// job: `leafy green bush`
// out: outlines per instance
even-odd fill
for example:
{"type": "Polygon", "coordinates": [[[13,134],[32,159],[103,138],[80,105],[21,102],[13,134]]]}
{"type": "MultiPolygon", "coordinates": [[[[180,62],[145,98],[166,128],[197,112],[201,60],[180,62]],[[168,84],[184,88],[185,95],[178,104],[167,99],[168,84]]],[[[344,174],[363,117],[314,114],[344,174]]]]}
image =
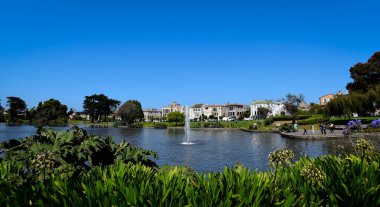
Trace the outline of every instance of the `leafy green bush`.
{"type": "MultiPolygon", "coordinates": [[[[282,116],[275,116],[271,117],[273,121],[288,121],[293,120],[293,117],[291,116],[284,116],[280,115],[282,116]]],[[[301,115],[296,115],[294,118],[297,120],[301,120],[306,119],[311,117],[312,115],[307,114],[303,114],[301,115]]]]}
{"type": "Polygon", "coordinates": [[[163,123],[155,123],[154,126],[155,129],[167,129],[168,125],[167,127],[167,124],[163,123]]]}
{"type": "Polygon", "coordinates": [[[270,126],[273,122],[273,118],[271,117],[264,120],[264,125],[266,126],[270,126]]]}
{"type": "Polygon", "coordinates": [[[211,122],[207,122],[203,124],[203,127],[206,128],[224,128],[224,125],[219,122],[214,122],[216,123],[211,122]]]}
{"type": "Polygon", "coordinates": [[[251,130],[257,130],[258,128],[257,124],[251,124],[253,125],[249,125],[248,129],[251,130]]]}
{"type": "Polygon", "coordinates": [[[295,132],[295,130],[293,126],[294,125],[287,124],[283,124],[282,126],[281,124],[279,131],[282,132],[287,132],[287,133],[291,132],[295,132]]]}
{"type": "Polygon", "coordinates": [[[77,179],[81,177],[92,168],[96,166],[108,166],[120,160],[127,163],[139,163],[154,168],[158,167],[156,163],[149,158],[149,156],[157,157],[157,154],[151,151],[137,148],[130,145],[129,143],[123,142],[116,144],[111,137],[100,137],[87,134],[87,132],[75,126],[69,130],[56,132],[49,128],[39,128],[36,134],[21,140],[22,141],[12,140],[0,144],[0,148],[5,150],[2,163],[10,163],[15,166],[19,166],[24,170],[17,175],[22,178],[24,182],[33,182],[39,180],[47,180],[55,176],[77,179]]]}
{"type": "Polygon", "coordinates": [[[327,117],[319,116],[315,116],[317,117],[310,117],[310,118],[298,121],[298,124],[301,125],[309,125],[313,124],[324,123],[329,122],[329,118],[327,117]]]}
{"type": "Polygon", "coordinates": [[[138,122],[132,124],[131,123],[130,128],[143,128],[143,124],[138,122]]]}

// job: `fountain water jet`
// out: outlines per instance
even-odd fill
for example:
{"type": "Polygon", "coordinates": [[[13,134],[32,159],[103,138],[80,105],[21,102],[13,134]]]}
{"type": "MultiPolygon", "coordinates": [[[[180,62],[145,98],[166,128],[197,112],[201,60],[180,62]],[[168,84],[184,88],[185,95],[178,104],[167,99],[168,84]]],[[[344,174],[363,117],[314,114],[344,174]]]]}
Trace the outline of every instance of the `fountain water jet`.
{"type": "Polygon", "coordinates": [[[184,142],[180,143],[183,145],[191,145],[196,144],[191,142],[190,141],[190,121],[189,112],[189,108],[187,105],[185,108],[185,113],[184,111],[185,117],[185,124],[184,128],[185,132],[185,138],[184,142]]]}

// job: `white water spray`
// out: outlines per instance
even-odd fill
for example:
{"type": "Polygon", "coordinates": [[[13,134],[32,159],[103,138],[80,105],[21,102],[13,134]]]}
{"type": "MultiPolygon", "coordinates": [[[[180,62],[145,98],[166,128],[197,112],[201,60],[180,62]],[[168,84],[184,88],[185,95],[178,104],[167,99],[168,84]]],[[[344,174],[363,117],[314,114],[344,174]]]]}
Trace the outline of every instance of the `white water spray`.
{"type": "Polygon", "coordinates": [[[184,142],[183,142],[180,144],[186,145],[190,145],[195,144],[190,142],[190,122],[189,111],[189,107],[187,106],[186,105],[184,113],[185,115],[185,124],[184,128],[185,132],[185,138],[184,142]]]}

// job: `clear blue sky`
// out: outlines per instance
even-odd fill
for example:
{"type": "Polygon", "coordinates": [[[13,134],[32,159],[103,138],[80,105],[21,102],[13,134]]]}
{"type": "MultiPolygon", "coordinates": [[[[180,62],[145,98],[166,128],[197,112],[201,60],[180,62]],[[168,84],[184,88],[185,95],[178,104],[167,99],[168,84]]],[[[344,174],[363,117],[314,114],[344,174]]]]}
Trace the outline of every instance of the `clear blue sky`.
{"type": "Polygon", "coordinates": [[[349,68],[356,63],[366,61],[375,52],[380,50],[380,3],[376,0],[261,0],[208,1],[204,0],[168,1],[124,0],[102,1],[98,0],[80,1],[12,1],[0,1],[0,97],[4,107],[7,96],[19,96],[27,102],[28,107],[36,106],[40,102],[54,97],[70,107],[81,110],[84,96],[99,93],[124,101],[134,99],[141,101],[144,108],[153,107],[160,108],[175,100],[182,104],[239,102],[248,104],[251,100],[283,98],[287,93],[304,93],[308,102],[317,102],[319,97],[327,93],[334,93],[345,88],[346,83],[350,81],[349,68]]]}

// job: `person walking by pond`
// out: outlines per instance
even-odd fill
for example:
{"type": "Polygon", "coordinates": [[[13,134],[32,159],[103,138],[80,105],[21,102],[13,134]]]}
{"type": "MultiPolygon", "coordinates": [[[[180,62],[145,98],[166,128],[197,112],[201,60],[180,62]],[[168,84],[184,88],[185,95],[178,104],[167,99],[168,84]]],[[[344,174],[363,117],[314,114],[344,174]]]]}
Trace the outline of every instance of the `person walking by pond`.
{"type": "Polygon", "coordinates": [[[330,126],[330,133],[332,134],[334,131],[335,125],[332,123],[330,126]]]}
{"type": "Polygon", "coordinates": [[[323,130],[324,126],[322,122],[319,126],[320,128],[321,134],[323,134],[323,130]]]}
{"type": "Polygon", "coordinates": [[[303,135],[307,135],[307,125],[305,124],[304,126],[304,130],[303,135]]]}
{"type": "Polygon", "coordinates": [[[315,134],[315,128],[314,124],[311,125],[312,133],[313,134],[315,134]]]}

